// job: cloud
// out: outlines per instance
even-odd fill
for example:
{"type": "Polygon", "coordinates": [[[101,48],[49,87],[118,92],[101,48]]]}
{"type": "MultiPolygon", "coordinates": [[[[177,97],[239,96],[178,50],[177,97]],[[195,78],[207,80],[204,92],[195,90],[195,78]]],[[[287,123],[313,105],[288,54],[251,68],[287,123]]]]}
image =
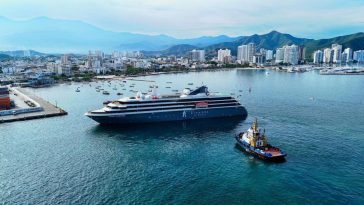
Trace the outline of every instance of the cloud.
{"type": "Polygon", "coordinates": [[[270,0],[151,0],[106,0],[102,1],[96,0],[65,0],[61,1],[39,0],[28,1],[20,0],[0,0],[0,13],[10,18],[23,19],[39,16],[48,16],[54,18],[81,20],[109,30],[118,31],[128,31],[141,33],[158,34],[162,33],[180,37],[193,37],[203,35],[215,35],[226,34],[235,36],[266,32],[273,30],[294,34],[298,36],[317,38],[360,31],[364,30],[362,27],[364,6],[364,2],[360,0],[270,0]]]}

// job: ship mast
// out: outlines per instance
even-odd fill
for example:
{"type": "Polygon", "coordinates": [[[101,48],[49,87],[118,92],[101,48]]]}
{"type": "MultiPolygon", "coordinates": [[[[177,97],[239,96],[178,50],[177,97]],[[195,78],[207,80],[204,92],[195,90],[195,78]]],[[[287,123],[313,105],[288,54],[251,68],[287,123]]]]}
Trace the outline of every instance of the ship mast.
{"type": "Polygon", "coordinates": [[[258,126],[257,118],[255,118],[255,120],[253,124],[253,128],[252,126],[254,132],[257,132],[258,126]]]}

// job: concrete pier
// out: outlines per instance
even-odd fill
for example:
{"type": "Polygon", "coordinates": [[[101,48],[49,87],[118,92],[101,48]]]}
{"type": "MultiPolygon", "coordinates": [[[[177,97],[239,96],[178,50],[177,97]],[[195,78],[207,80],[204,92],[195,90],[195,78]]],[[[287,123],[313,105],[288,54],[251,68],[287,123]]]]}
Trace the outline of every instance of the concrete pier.
{"type": "Polygon", "coordinates": [[[37,107],[33,109],[39,110],[40,111],[21,113],[17,114],[17,109],[11,110],[9,111],[15,113],[11,115],[0,116],[0,123],[4,123],[17,121],[21,121],[35,119],[45,118],[58,116],[67,115],[67,112],[62,109],[57,107],[45,100],[35,95],[20,88],[15,88],[17,89],[11,90],[19,96],[20,95],[24,98],[31,99],[31,101],[35,103],[37,107]]]}

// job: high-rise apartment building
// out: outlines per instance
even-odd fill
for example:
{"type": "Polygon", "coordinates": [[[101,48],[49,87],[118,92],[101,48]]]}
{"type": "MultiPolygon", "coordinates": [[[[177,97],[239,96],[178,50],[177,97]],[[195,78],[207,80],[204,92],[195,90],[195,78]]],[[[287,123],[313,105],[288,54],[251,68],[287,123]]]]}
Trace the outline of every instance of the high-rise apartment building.
{"type": "Polygon", "coordinates": [[[333,62],[332,59],[333,61],[332,49],[328,48],[326,48],[325,50],[324,48],[323,56],[324,54],[323,59],[323,63],[324,63],[328,64],[333,62]]]}
{"type": "Polygon", "coordinates": [[[250,43],[246,46],[248,46],[248,55],[247,53],[248,57],[248,61],[250,62],[253,62],[253,57],[256,53],[256,45],[254,43],[250,43]]]}
{"type": "Polygon", "coordinates": [[[295,45],[288,46],[288,45],[283,47],[284,51],[284,58],[283,62],[286,63],[293,65],[297,65],[299,61],[299,47],[295,45]]]}
{"type": "Polygon", "coordinates": [[[237,58],[237,59],[240,63],[244,63],[249,62],[248,57],[248,46],[246,45],[242,45],[238,47],[237,58]]]}
{"type": "Polygon", "coordinates": [[[320,50],[318,50],[314,52],[313,57],[313,63],[318,64],[322,63],[323,61],[324,53],[320,50]]]}
{"type": "Polygon", "coordinates": [[[333,57],[333,61],[331,62],[336,63],[341,63],[341,62],[342,56],[341,58],[342,52],[342,45],[336,44],[332,44],[333,57]]]}
{"type": "Polygon", "coordinates": [[[284,59],[284,49],[282,48],[278,48],[277,50],[276,48],[275,63],[279,64],[277,63],[282,63],[284,59]]]}
{"type": "Polygon", "coordinates": [[[342,54],[342,62],[344,63],[348,63],[352,62],[353,58],[353,50],[351,48],[348,48],[344,49],[344,50],[342,54]]]}
{"type": "Polygon", "coordinates": [[[227,49],[219,49],[218,52],[218,61],[221,62],[226,62],[228,58],[229,59],[231,56],[231,50],[227,49]]]}
{"type": "Polygon", "coordinates": [[[205,50],[199,50],[193,49],[195,50],[190,51],[188,56],[189,58],[192,62],[204,62],[205,60],[205,50]]]}
{"type": "Polygon", "coordinates": [[[273,58],[273,50],[266,50],[265,57],[267,61],[271,61],[273,58]]]}

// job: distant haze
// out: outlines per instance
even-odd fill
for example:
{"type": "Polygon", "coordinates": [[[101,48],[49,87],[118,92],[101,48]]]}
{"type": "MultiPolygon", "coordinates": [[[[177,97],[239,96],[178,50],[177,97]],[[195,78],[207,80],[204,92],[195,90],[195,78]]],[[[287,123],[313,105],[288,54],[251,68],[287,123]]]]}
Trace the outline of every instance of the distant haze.
{"type": "MultiPolygon", "coordinates": [[[[272,30],[289,33],[298,37],[313,38],[326,38],[363,31],[364,25],[364,1],[360,0],[255,0],[133,0],[64,0],[60,1],[50,0],[1,0],[0,14],[11,19],[26,20],[41,16],[46,16],[51,18],[69,20],[79,20],[96,26],[105,30],[120,32],[127,32],[147,34],[164,34],[178,38],[193,38],[201,36],[214,36],[223,34],[231,36],[235,36],[267,33],[272,30]]],[[[5,30],[1,27],[0,34],[5,30]]]]}
{"type": "Polygon", "coordinates": [[[203,37],[187,39],[179,39],[165,35],[150,35],[125,32],[116,32],[104,30],[89,24],[80,21],[51,19],[46,17],[40,17],[29,20],[20,21],[8,19],[4,17],[0,19],[0,50],[24,50],[31,49],[48,53],[63,53],[67,52],[78,53],[84,53],[90,50],[102,50],[108,52],[115,50],[163,50],[178,44],[190,44],[199,47],[203,47],[222,42],[230,42],[236,40],[237,38],[222,35],[210,37],[203,37]]]}

